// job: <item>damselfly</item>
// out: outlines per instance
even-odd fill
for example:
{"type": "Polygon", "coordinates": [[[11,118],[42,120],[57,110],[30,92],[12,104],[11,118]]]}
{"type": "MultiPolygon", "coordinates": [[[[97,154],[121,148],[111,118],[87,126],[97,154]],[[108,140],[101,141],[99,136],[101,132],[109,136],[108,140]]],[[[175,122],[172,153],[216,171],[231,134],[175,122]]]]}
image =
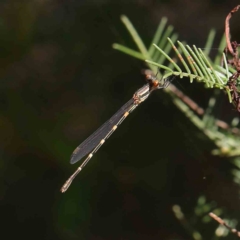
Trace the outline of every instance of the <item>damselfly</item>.
{"type": "Polygon", "coordinates": [[[85,155],[89,154],[83,162],[64,184],[61,189],[61,192],[65,192],[69,187],[72,182],[76,176],[86,165],[93,156],[117,128],[136,107],[141,103],[146,100],[151,93],[155,90],[160,89],[167,88],[173,79],[168,78],[162,79],[162,83],[158,80],[156,76],[153,76],[149,74],[145,76],[148,83],[136,91],[133,96],[125,105],[120,108],[116,114],[115,114],[106,122],[91,135],[82,143],[75,149],[71,156],[70,163],[73,164],[77,162],[82,159],[85,155]]]}

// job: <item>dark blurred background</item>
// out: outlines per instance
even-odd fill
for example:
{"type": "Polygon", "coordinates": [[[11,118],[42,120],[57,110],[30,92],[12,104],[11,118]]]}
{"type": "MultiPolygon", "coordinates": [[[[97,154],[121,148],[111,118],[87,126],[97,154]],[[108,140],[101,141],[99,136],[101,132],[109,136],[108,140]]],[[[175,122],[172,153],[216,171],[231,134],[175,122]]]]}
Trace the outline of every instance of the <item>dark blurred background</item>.
{"type": "MultiPolygon", "coordinates": [[[[118,43],[135,48],[134,43],[120,20],[120,15],[125,14],[131,20],[146,44],[150,44],[155,31],[162,17],[166,16],[179,34],[179,40],[204,47],[209,30],[214,27],[217,31],[216,44],[220,39],[224,30],[224,22],[227,14],[240,1],[214,0],[191,1],[187,0],[124,0],[120,1],[94,0],[24,0],[20,1],[4,0],[0,3],[0,86],[1,157],[0,166],[1,182],[0,189],[1,205],[0,214],[2,239],[61,239],[65,240],[86,239],[92,240],[113,239],[193,239],[181,226],[172,212],[172,206],[177,203],[183,208],[186,214],[191,213],[199,196],[204,195],[211,201],[235,214],[239,213],[239,201],[237,189],[226,169],[230,169],[229,163],[222,158],[212,156],[211,151],[215,146],[173,105],[170,96],[162,91],[157,91],[135,111],[127,119],[97,153],[65,194],[60,193],[61,186],[78,166],[69,164],[70,154],[79,144],[119,109],[145,81],[141,71],[145,67],[144,63],[112,49],[112,43],[118,43]]],[[[173,83],[204,107],[213,92],[204,89],[203,84],[190,84],[188,79],[179,79],[173,83]]],[[[233,19],[232,33],[235,37],[239,36],[239,16],[233,19]]],[[[216,224],[202,230],[207,234],[214,234],[216,224]]]]}

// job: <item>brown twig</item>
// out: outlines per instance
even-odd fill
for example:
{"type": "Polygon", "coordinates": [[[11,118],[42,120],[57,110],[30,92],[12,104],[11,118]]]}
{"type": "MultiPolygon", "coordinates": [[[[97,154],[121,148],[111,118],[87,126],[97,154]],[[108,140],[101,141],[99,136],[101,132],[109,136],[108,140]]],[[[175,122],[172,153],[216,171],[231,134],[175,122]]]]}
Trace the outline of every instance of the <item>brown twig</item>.
{"type": "Polygon", "coordinates": [[[232,56],[232,59],[227,59],[227,62],[236,69],[236,71],[229,79],[227,83],[227,85],[232,94],[231,93],[232,100],[238,111],[239,113],[240,111],[240,97],[238,93],[237,84],[237,80],[240,75],[240,60],[238,56],[238,48],[240,45],[235,41],[231,42],[230,39],[230,25],[229,23],[230,19],[234,13],[238,11],[240,7],[240,4],[230,11],[230,12],[227,16],[225,22],[225,33],[227,45],[224,51],[227,56],[228,51],[232,56]]]}
{"type": "MultiPolygon", "coordinates": [[[[201,116],[204,115],[205,111],[203,108],[202,108],[194,101],[180,90],[175,86],[176,85],[171,84],[170,85],[168,88],[169,90],[190,108],[194,111],[199,115],[201,116]]],[[[230,131],[232,133],[236,135],[240,135],[240,129],[236,128],[237,127],[232,128],[229,124],[221,120],[217,119],[216,118],[215,124],[219,127],[224,130],[230,131]]],[[[153,74],[151,70],[142,70],[142,73],[146,75],[149,74],[153,74]]]]}
{"type": "Polygon", "coordinates": [[[228,51],[234,56],[236,54],[236,50],[235,52],[232,46],[232,43],[230,41],[230,32],[229,21],[232,16],[240,7],[240,5],[237,6],[232,10],[230,12],[227,16],[225,22],[225,31],[227,46],[228,51]]]}
{"type": "Polygon", "coordinates": [[[231,227],[222,219],[213,213],[212,212],[208,215],[220,224],[224,226],[234,234],[238,236],[240,239],[240,232],[235,229],[231,227]]]}
{"type": "Polygon", "coordinates": [[[176,86],[172,85],[171,85],[169,89],[179,98],[193,110],[198,114],[201,115],[205,114],[204,113],[204,109],[202,108],[190,98],[177,88],[176,86]]]}

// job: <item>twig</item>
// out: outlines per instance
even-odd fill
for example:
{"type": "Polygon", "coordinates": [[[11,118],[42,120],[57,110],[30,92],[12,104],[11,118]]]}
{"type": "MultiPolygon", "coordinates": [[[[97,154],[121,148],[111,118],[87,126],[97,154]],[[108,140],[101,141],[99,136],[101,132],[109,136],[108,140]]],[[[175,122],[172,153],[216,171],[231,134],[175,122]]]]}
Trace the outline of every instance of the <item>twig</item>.
{"type": "Polygon", "coordinates": [[[232,56],[232,59],[226,61],[236,69],[236,71],[229,79],[227,83],[227,85],[232,93],[231,98],[232,96],[232,100],[238,111],[239,113],[240,111],[240,97],[238,93],[237,84],[237,80],[240,75],[240,61],[238,55],[238,48],[240,45],[235,41],[231,42],[230,39],[230,27],[229,23],[230,19],[234,13],[238,11],[240,7],[240,4],[230,11],[230,12],[227,16],[225,22],[225,29],[226,41],[227,45],[224,51],[227,57],[227,54],[229,51],[232,56]]]}
{"type": "MultiPolygon", "coordinates": [[[[194,101],[180,90],[174,85],[172,84],[171,83],[168,89],[186,104],[190,108],[194,111],[199,115],[201,116],[204,115],[205,111],[203,108],[202,108],[194,101]]],[[[217,119],[216,118],[215,124],[222,129],[229,131],[234,134],[236,135],[240,135],[240,129],[236,128],[237,127],[232,128],[229,124],[221,120],[217,119]]],[[[142,70],[142,73],[146,75],[148,74],[152,74],[154,73],[150,70],[142,70]]]]}
{"type": "Polygon", "coordinates": [[[240,239],[240,232],[235,229],[231,227],[222,219],[213,213],[212,212],[208,215],[220,224],[224,226],[234,234],[238,236],[240,239]]]}
{"type": "Polygon", "coordinates": [[[228,51],[234,56],[235,56],[235,52],[232,47],[232,45],[230,41],[230,32],[229,21],[232,16],[240,7],[240,5],[237,6],[232,10],[230,12],[227,16],[225,22],[225,31],[227,46],[228,51]]]}

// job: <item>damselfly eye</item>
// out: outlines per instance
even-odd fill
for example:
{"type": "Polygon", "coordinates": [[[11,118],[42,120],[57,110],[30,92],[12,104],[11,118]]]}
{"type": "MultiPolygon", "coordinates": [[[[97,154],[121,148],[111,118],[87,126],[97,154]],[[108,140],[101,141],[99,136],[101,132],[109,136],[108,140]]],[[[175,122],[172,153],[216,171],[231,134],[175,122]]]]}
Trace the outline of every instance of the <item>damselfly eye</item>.
{"type": "Polygon", "coordinates": [[[153,78],[151,74],[147,74],[146,77],[147,80],[151,80],[153,78]]]}
{"type": "Polygon", "coordinates": [[[159,84],[160,83],[156,80],[155,79],[152,83],[154,87],[157,87],[159,84]]]}

